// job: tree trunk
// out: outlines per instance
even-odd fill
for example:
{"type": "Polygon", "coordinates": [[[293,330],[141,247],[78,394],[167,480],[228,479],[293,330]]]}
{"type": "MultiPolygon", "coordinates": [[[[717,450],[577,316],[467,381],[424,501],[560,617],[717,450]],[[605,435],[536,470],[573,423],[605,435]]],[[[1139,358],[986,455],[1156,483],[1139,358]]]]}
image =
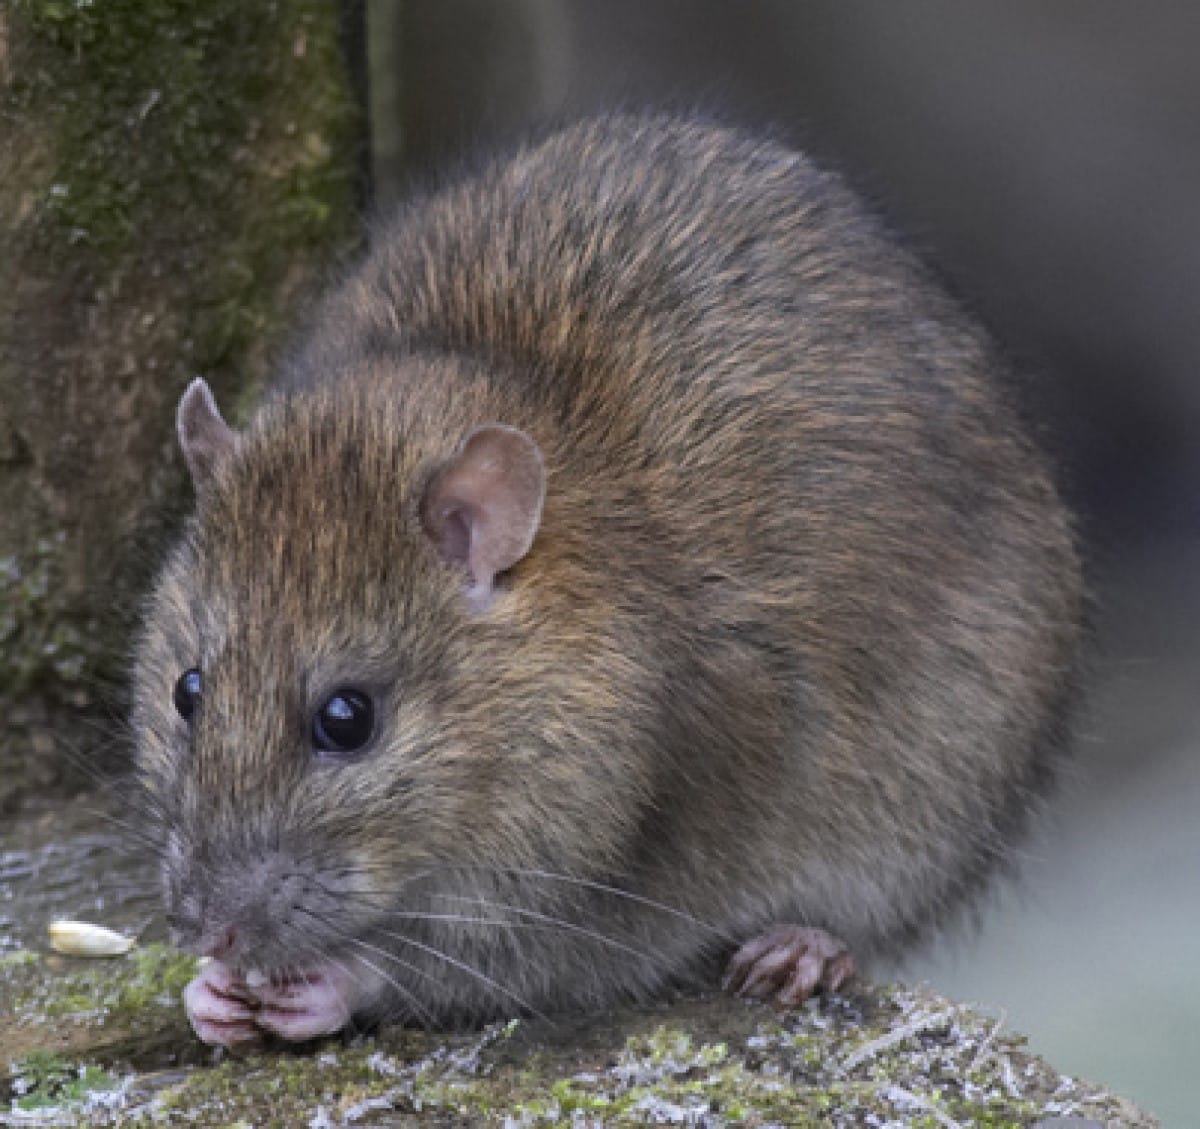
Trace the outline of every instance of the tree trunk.
{"type": "Polygon", "coordinates": [[[182,508],[183,478],[173,436],[173,405],[192,376],[205,374],[226,406],[248,405],[301,298],[331,257],[352,246],[358,197],[361,118],[341,47],[341,10],[336,0],[105,0],[10,0],[0,6],[0,712],[0,809],[122,743],[113,737],[138,602],[182,508]]]}

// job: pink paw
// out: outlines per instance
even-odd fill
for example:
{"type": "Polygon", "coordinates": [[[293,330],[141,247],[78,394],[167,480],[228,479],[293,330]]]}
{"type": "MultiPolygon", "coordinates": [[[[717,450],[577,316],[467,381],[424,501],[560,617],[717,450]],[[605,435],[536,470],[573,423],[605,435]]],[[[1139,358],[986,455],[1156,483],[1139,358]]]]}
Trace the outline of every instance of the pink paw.
{"type": "Polygon", "coordinates": [[[298,1042],[339,1031],[349,1023],[351,1018],[351,984],[347,975],[339,969],[327,965],[317,969],[294,975],[281,982],[271,981],[254,990],[260,1005],[256,1020],[259,1027],[282,1039],[298,1042]]]}
{"type": "Polygon", "coordinates": [[[844,944],[824,930],[790,925],[772,927],[759,937],[743,945],[732,957],[723,986],[738,995],[759,999],[770,999],[778,1006],[793,1008],[818,991],[835,992],[856,973],[854,960],[844,944]]]}
{"type": "Polygon", "coordinates": [[[206,1044],[231,1048],[246,1048],[260,1043],[264,1037],[254,1021],[256,1004],[247,987],[223,964],[213,961],[203,966],[199,974],[184,990],[183,998],[188,1017],[198,1037],[206,1044]]]}
{"type": "Polygon", "coordinates": [[[296,1043],[340,1030],[349,1023],[354,1008],[355,985],[347,971],[328,964],[272,980],[251,973],[243,979],[217,960],[207,964],[183,992],[187,1015],[198,1037],[207,1044],[242,1050],[261,1044],[268,1034],[296,1043]]]}

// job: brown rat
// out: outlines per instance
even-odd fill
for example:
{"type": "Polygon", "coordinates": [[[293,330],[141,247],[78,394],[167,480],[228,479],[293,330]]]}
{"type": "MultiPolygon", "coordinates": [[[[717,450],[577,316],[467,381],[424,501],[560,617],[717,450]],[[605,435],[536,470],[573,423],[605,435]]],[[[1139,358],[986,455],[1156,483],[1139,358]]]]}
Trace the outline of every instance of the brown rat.
{"type": "Polygon", "coordinates": [[[728,979],[737,990],[790,1002],[843,981],[857,956],[895,950],[944,918],[992,871],[1049,781],[1079,636],[1081,583],[1070,523],[1039,454],[1006,402],[1002,367],[984,334],[834,177],[780,146],[686,119],[609,117],[571,127],[402,212],[363,263],[322,305],[269,400],[241,434],[228,429],[201,381],[181,401],[178,427],[199,507],[153,594],[137,658],[135,712],[142,775],[161,826],[168,909],[181,941],[216,958],[187,992],[192,1020],[204,1040],[235,1045],[271,1032],[297,1040],[370,1016],[449,1025],[643,995],[705,971],[742,941],[728,979]]]}

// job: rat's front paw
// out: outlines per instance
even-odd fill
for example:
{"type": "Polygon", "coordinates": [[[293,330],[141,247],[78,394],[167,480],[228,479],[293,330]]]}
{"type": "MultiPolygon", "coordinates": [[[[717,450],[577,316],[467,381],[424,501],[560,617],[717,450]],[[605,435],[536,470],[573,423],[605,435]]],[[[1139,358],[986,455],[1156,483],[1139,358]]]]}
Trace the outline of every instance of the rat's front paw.
{"type": "Polygon", "coordinates": [[[345,969],[327,964],[255,985],[253,990],[258,1003],[255,1019],[260,1028],[288,1041],[299,1042],[336,1032],[349,1024],[352,1015],[355,984],[345,969]]]}
{"type": "Polygon", "coordinates": [[[246,1049],[263,1041],[263,1033],[256,1024],[256,1002],[246,985],[218,960],[205,964],[199,974],[184,990],[183,998],[189,1020],[198,1037],[207,1044],[235,1049],[246,1049]]]}
{"type": "Polygon", "coordinates": [[[844,944],[824,930],[783,924],[773,928],[741,947],[733,956],[724,983],[726,990],[755,999],[766,999],[785,1007],[795,1007],[817,991],[834,992],[855,974],[854,960],[844,944]]]}

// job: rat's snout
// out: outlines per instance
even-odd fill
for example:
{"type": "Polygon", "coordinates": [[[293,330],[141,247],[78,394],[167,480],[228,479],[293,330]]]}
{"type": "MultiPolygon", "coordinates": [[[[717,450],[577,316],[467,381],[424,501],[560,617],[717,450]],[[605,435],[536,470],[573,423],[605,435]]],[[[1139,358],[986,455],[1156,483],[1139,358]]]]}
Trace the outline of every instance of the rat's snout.
{"type": "Polygon", "coordinates": [[[210,957],[232,966],[243,966],[249,963],[265,963],[278,958],[291,917],[287,907],[280,906],[279,883],[260,876],[259,880],[241,885],[229,880],[215,882],[199,900],[199,913],[186,938],[187,946],[199,955],[210,957]]]}
{"type": "Polygon", "coordinates": [[[315,936],[327,945],[334,938],[323,936],[337,930],[325,925],[338,919],[333,901],[338,883],[313,863],[311,850],[302,862],[279,846],[254,848],[243,843],[239,851],[217,851],[204,846],[177,856],[173,874],[168,875],[168,920],[178,944],[202,956],[211,957],[231,967],[286,967],[293,963],[301,950],[310,949],[315,936]]]}
{"type": "Polygon", "coordinates": [[[167,917],[172,942],[183,949],[227,963],[233,963],[247,955],[247,950],[256,934],[261,937],[268,929],[267,915],[256,909],[253,900],[244,895],[250,892],[235,891],[226,881],[204,881],[213,878],[211,874],[200,877],[184,874],[179,884],[181,890],[169,892],[167,917]]]}
{"type": "Polygon", "coordinates": [[[218,896],[203,908],[203,916],[190,932],[186,946],[200,956],[212,958],[232,967],[243,967],[255,963],[267,963],[279,959],[281,938],[271,919],[269,905],[255,905],[240,899],[235,902],[218,896]]]}

